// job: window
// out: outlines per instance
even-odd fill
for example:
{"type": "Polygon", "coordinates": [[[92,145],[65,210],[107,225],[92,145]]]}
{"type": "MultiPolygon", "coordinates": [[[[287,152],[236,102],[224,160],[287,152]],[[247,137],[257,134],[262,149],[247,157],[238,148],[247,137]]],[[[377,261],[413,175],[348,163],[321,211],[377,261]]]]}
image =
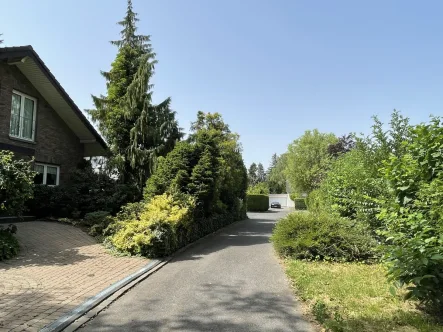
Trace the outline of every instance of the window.
{"type": "Polygon", "coordinates": [[[37,184],[43,184],[51,186],[54,186],[59,184],[59,180],[60,168],[59,166],[47,165],[45,164],[35,163],[34,168],[35,172],[37,172],[37,173],[34,179],[34,183],[37,184]]]}
{"type": "Polygon", "coordinates": [[[14,90],[12,96],[11,112],[10,131],[10,136],[26,140],[34,141],[35,128],[36,106],[37,102],[36,99],[21,93],[14,90]]]}

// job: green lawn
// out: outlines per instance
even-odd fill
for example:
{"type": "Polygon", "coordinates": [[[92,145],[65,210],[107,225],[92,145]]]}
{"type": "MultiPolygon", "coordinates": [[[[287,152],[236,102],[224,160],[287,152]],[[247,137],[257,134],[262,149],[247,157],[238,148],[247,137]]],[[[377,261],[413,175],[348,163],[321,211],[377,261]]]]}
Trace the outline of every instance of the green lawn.
{"type": "Polygon", "coordinates": [[[293,283],[297,293],[302,300],[306,301],[317,320],[326,328],[332,331],[356,331],[360,332],[369,331],[399,331],[403,332],[422,331],[443,331],[443,326],[438,324],[423,313],[415,309],[414,303],[404,301],[398,296],[391,295],[383,266],[379,265],[370,265],[342,263],[309,262],[294,260],[286,260],[287,273],[293,283]]]}

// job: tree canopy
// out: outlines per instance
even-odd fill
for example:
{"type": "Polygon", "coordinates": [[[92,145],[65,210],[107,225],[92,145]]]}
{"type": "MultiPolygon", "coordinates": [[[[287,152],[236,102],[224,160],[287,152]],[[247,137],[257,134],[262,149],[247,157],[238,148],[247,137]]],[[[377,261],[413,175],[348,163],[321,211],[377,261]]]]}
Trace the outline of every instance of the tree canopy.
{"type": "Polygon", "coordinates": [[[308,193],[319,186],[327,171],[331,162],[331,158],[328,152],[328,146],[337,142],[336,136],[331,133],[322,133],[316,129],[306,131],[302,136],[289,145],[287,156],[287,163],[285,172],[292,188],[297,194],[308,193]]]}
{"type": "Polygon", "coordinates": [[[117,169],[121,180],[126,183],[136,183],[141,188],[146,180],[152,173],[155,167],[157,158],[165,155],[172,150],[175,144],[182,136],[181,132],[175,117],[175,113],[170,108],[170,97],[158,104],[152,103],[153,86],[150,82],[157,62],[150,40],[150,36],[137,34],[137,15],[133,10],[132,1],[128,0],[126,15],[122,21],[117,23],[123,27],[120,33],[121,39],[110,42],[118,48],[116,59],[112,62],[110,71],[101,73],[106,81],[107,95],[92,96],[95,108],[88,111],[92,118],[98,125],[100,131],[105,138],[110,147],[109,166],[117,169]]]}

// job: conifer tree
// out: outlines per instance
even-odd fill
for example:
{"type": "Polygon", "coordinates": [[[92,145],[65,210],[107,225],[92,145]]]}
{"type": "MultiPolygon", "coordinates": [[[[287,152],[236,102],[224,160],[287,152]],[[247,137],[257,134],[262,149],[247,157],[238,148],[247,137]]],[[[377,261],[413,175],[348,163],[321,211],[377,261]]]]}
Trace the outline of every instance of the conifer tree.
{"type": "Polygon", "coordinates": [[[95,108],[88,111],[92,118],[98,125],[100,131],[110,146],[109,166],[118,170],[121,180],[125,183],[135,183],[141,188],[154,169],[157,157],[165,155],[172,150],[175,144],[182,136],[180,129],[175,118],[175,114],[170,107],[170,97],[155,106],[152,101],[153,86],[150,82],[157,62],[150,40],[150,36],[137,34],[137,15],[133,10],[132,1],[128,0],[126,14],[123,20],[117,23],[123,27],[120,33],[122,39],[110,42],[118,48],[116,57],[111,66],[110,71],[101,73],[106,80],[107,95],[92,96],[95,108]]]}
{"type": "Polygon", "coordinates": [[[266,180],[266,176],[264,168],[262,163],[259,163],[257,167],[257,181],[258,183],[265,182],[266,180]]]}
{"type": "Polygon", "coordinates": [[[248,170],[248,179],[249,185],[255,185],[257,182],[258,184],[257,171],[257,165],[254,161],[250,166],[248,170]]]}

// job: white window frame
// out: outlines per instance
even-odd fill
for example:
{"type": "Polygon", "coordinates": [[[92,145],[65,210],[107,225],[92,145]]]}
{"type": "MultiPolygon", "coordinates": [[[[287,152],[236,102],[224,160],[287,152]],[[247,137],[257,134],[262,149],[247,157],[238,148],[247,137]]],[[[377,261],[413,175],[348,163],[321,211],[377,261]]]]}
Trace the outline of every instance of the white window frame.
{"type": "Polygon", "coordinates": [[[46,182],[47,184],[47,167],[52,167],[57,168],[56,183],[55,185],[48,185],[49,186],[57,186],[59,185],[60,171],[60,166],[48,164],[40,163],[37,162],[33,164],[36,165],[45,167],[44,168],[43,177],[43,181],[42,185],[47,185],[46,182]]]}
{"type": "MultiPolygon", "coordinates": [[[[19,135],[12,135],[11,132],[11,127],[9,132],[9,136],[15,138],[22,140],[28,141],[35,142],[35,127],[36,121],[37,103],[37,99],[16,90],[13,90],[12,93],[21,96],[21,100],[19,116],[19,135]],[[22,133],[23,129],[23,118],[22,113],[24,112],[24,108],[25,98],[26,98],[33,101],[34,103],[33,115],[32,132],[32,138],[30,139],[26,137],[23,137],[22,133]]],[[[11,120],[10,127],[12,124],[12,94],[11,97],[11,120]]]]}

